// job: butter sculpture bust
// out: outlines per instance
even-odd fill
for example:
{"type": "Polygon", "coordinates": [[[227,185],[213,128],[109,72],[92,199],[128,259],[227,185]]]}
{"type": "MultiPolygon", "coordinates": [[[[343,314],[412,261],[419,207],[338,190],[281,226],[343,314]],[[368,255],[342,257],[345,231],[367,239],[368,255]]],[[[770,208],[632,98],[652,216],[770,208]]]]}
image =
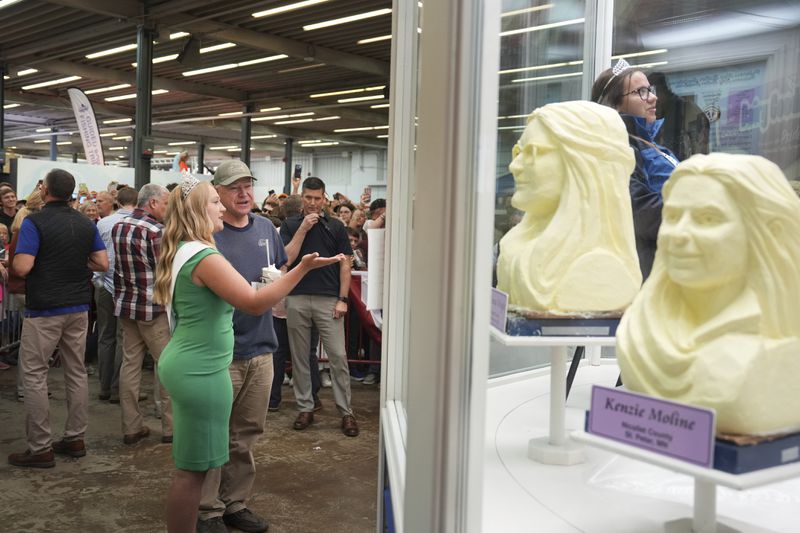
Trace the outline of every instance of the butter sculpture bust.
{"type": "Polygon", "coordinates": [[[677,166],[664,187],[664,205],[653,271],[623,318],[617,333],[617,351],[624,385],[631,390],[716,409],[718,433],[765,435],[800,430],[800,394],[796,391],[800,380],[800,201],[778,167],[760,156],[714,154],[695,156],[677,166]]]}
{"type": "Polygon", "coordinates": [[[586,316],[622,310],[628,306],[641,285],[641,276],[635,246],[630,195],[627,183],[635,164],[626,129],[618,113],[610,108],[582,100],[547,105],[532,111],[522,136],[514,147],[509,168],[515,179],[515,190],[511,204],[525,213],[523,219],[501,239],[497,268],[498,288],[508,293],[510,304],[544,314],[586,316]]]}

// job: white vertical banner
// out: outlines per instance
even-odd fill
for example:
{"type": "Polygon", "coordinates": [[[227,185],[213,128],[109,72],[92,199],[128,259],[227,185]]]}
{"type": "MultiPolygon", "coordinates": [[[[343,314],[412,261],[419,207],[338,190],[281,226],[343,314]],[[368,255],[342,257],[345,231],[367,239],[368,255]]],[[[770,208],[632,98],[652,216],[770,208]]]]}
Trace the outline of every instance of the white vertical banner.
{"type": "Polygon", "coordinates": [[[367,310],[377,310],[382,309],[383,300],[384,278],[385,248],[385,228],[367,229],[368,241],[368,255],[367,264],[368,268],[367,301],[367,310]]]}
{"type": "Polygon", "coordinates": [[[87,162],[92,165],[104,165],[104,160],[103,149],[97,123],[91,102],[81,90],[77,88],[69,88],[68,91],[82,141],[87,162]]]}

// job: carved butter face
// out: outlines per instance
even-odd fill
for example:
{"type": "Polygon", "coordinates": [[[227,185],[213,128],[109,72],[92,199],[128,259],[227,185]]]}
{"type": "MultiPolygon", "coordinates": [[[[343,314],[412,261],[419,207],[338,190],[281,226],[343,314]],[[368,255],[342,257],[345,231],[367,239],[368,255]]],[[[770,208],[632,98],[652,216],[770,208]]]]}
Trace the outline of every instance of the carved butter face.
{"type": "Polygon", "coordinates": [[[515,180],[515,192],[510,203],[516,208],[537,216],[546,216],[552,214],[557,208],[562,192],[563,184],[564,166],[560,152],[550,135],[541,125],[540,121],[535,120],[528,124],[521,137],[512,150],[512,161],[508,167],[515,180]]]}
{"type": "Polygon", "coordinates": [[[662,223],[658,236],[658,252],[663,258],[668,276],[677,284],[694,289],[711,289],[741,278],[746,275],[748,257],[747,234],[738,206],[722,184],[706,176],[699,175],[681,178],[672,189],[665,201],[662,213],[662,223]]]}

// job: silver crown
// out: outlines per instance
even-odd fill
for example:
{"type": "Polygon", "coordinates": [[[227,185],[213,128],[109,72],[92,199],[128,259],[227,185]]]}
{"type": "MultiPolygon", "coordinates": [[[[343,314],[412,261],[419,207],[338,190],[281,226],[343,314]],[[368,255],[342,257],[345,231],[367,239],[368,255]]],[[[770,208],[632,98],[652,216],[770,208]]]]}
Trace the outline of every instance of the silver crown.
{"type": "Polygon", "coordinates": [[[186,199],[190,193],[200,182],[193,174],[186,173],[180,185],[182,193],[182,198],[186,199]]]}
{"type": "Polygon", "coordinates": [[[613,65],[612,72],[615,77],[627,69],[630,68],[630,64],[623,58],[620,58],[614,66],[613,65]]]}

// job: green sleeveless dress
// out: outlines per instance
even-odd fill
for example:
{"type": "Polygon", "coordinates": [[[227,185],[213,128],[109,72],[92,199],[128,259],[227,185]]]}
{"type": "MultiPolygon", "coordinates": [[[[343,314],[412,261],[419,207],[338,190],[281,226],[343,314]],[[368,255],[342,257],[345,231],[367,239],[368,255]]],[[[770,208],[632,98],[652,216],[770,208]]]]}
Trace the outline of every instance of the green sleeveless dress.
{"type": "Polygon", "coordinates": [[[232,322],[233,308],[209,289],[195,285],[191,279],[192,271],[202,259],[219,251],[209,248],[199,252],[183,265],[175,285],[173,306],[177,320],[173,336],[161,354],[158,367],[159,379],[171,396],[173,415],[173,437],[172,454],[176,467],[183,470],[203,471],[224,465],[229,459],[229,422],[233,398],[229,367],[232,361],[234,341],[232,322]]]}

